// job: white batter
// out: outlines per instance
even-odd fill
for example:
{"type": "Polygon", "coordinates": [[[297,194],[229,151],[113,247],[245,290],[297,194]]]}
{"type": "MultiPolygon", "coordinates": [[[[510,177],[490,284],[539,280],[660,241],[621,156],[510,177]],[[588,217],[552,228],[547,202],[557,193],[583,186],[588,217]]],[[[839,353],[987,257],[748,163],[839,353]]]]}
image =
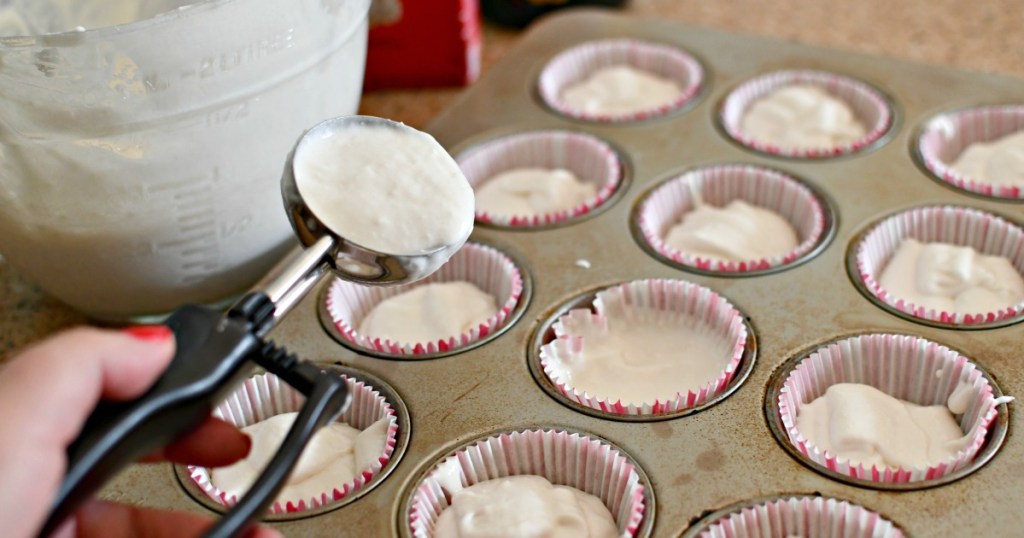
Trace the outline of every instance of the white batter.
{"type": "MultiPolygon", "coordinates": [[[[282,503],[319,498],[325,491],[330,499],[332,490],[354,480],[358,474],[370,468],[384,453],[387,432],[389,424],[388,419],[381,419],[362,431],[340,422],[335,422],[321,428],[309,442],[283,488],[278,494],[277,501],[282,503]]],[[[252,448],[246,458],[230,466],[211,470],[210,479],[214,486],[232,496],[241,498],[262,472],[284,439],[298,413],[284,413],[241,429],[252,438],[252,448]]]]}
{"type": "Polygon", "coordinates": [[[699,202],[696,208],[684,214],[681,222],[670,229],[664,241],[669,247],[701,258],[719,261],[740,261],[764,259],[785,254],[795,249],[800,244],[796,232],[789,222],[773,211],[752,205],[740,200],[734,200],[723,208],[716,207],[699,202]]]}
{"type": "Polygon", "coordinates": [[[655,109],[671,104],[683,95],[683,90],[675,81],[624,65],[599,68],[582,81],[567,86],[561,91],[560,98],[563,103],[575,110],[591,114],[619,115],[632,114],[655,109]]]}
{"type": "Polygon", "coordinates": [[[435,538],[580,538],[617,537],[619,533],[610,511],[597,497],[567,486],[555,486],[541,476],[521,475],[480,482],[452,494],[451,505],[440,513],[433,534],[435,538]]]}
{"type": "Polygon", "coordinates": [[[571,317],[563,317],[564,334],[583,338],[583,351],[579,356],[555,358],[551,361],[553,372],[575,390],[595,397],[637,405],[675,399],[677,394],[697,389],[713,380],[725,369],[732,355],[732,344],[701,325],[694,326],[693,319],[680,319],[669,314],[631,306],[628,312],[613,307],[605,310],[607,328],[571,317]]]}
{"type": "Polygon", "coordinates": [[[591,183],[581,181],[571,171],[563,169],[518,168],[500,173],[485,181],[476,191],[476,208],[478,212],[485,212],[491,215],[508,217],[523,216],[535,216],[569,210],[595,197],[598,189],[591,183]]]}
{"type": "Polygon", "coordinates": [[[498,312],[497,299],[468,282],[456,281],[423,285],[389,298],[376,305],[359,324],[359,333],[370,338],[405,343],[419,343],[434,342],[455,337],[485,322],[498,312]]]}
{"type": "Polygon", "coordinates": [[[931,243],[923,244],[913,239],[906,239],[900,245],[878,279],[880,286],[895,297],[919,306],[939,311],[963,313],[976,313],[993,312],[1006,308],[1024,300],[1024,280],[1008,259],[1000,256],[982,255],[970,247],[960,247],[943,243],[931,243]]]}
{"type": "Polygon", "coordinates": [[[899,468],[928,467],[954,455],[964,446],[965,437],[948,408],[940,405],[922,406],[897,399],[871,386],[852,383],[841,383],[829,387],[822,397],[801,406],[797,418],[797,428],[804,437],[819,448],[839,458],[869,466],[899,468]]]}
{"type": "Polygon", "coordinates": [[[795,84],[782,87],[754,101],[741,117],[740,132],[759,142],[787,149],[828,148],[849,144],[864,137],[867,131],[846,103],[834,97],[818,86],[807,84],[795,84]]]}
{"type": "Polygon", "coordinates": [[[294,164],[298,190],[309,207],[332,231],[361,246],[388,254],[418,254],[453,245],[461,246],[471,233],[474,217],[474,197],[472,189],[455,161],[432,136],[416,130],[364,125],[344,129],[325,138],[306,141],[295,155],[294,164]]]}
{"type": "Polygon", "coordinates": [[[1018,186],[1024,186],[1024,131],[1020,131],[989,142],[980,142],[968,145],[951,166],[956,171],[975,180],[993,185],[1018,186]]]}

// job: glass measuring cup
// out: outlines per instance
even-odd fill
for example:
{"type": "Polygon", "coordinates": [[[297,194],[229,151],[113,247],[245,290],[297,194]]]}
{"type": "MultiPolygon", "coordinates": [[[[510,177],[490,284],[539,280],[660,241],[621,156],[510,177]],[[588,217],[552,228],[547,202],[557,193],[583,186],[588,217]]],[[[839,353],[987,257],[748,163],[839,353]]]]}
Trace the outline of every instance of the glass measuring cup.
{"type": "Polygon", "coordinates": [[[323,118],[353,113],[357,109],[364,67],[369,0],[208,0],[189,5],[185,0],[5,0],[0,0],[0,29],[18,26],[7,19],[18,7],[38,15],[23,24],[25,31],[54,32],[92,21],[127,24],[28,37],[0,37],[0,93],[5,101],[0,117],[0,254],[30,279],[67,304],[97,318],[119,320],[167,312],[181,303],[214,303],[246,290],[294,245],[293,235],[280,211],[280,159],[306,127],[323,118]]]}

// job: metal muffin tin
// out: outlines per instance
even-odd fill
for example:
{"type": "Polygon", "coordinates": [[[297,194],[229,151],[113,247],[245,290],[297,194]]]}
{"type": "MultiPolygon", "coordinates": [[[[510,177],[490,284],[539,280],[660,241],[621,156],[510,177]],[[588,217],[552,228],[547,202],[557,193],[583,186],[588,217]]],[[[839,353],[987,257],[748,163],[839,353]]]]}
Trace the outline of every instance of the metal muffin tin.
{"type": "MultiPolygon", "coordinates": [[[[272,335],[305,358],[330,363],[337,360],[385,379],[405,400],[411,417],[411,437],[405,456],[386,480],[357,500],[330,512],[273,525],[289,536],[396,536],[400,505],[418,470],[458,445],[489,432],[559,424],[609,440],[636,461],[650,479],[656,501],[652,537],[678,536],[701,517],[737,503],[786,494],[818,494],[850,501],[882,514],[913,536],[1010,536],[1024,534],[1024,512],[1017,506],[1024,491],[1024,444],[1013,437],[1021,416],[1001,405],[1005,442],[980,469],[956,481],[914,491],[859,487],[813,472],[780,446],[771,432],[763,407],[773,371],[815,344],[848,335],[879,331],[917,335],[959,350],[982,366],[1008,395],[1024,394],[1024,362],[1021,358],[1024,324],[969,331],[925,325],[883,310],[862,295],[846,273],[846,252],[863,227],[896,210],[928,204],[964,204],[1020,222],[1022,204],[970,196],[936,182],[918,167],[910,149],[919,124],[939,112],[979,104],[1024,102],[1024,80],[812,47],[594,11],[571,10],[540,22],[493,68],[427,129],[454,153],[485,134],[552,128],[582,130],[604,139],[622,152],[632,179],[605,209],[580,221],[541,230],[509,230],[478,226],[473,238],[519,256],[533,276],[533,296],[523,316],[495,340],[451,356],[432,360],[386,360],[360,354],[338,344],[319,326],[317,296],[311,295],[272,335]],[[579,412],[557,401],[538,385],[527,363],[535,335],[555,309],[589,290],[644,277],[686,279],[718,291],[750,318],[757,344],[757,358],[745,380],[730,396],[694,414],[647,422],[613,420],[579,412]],[[808,262],[768,274],[738,278],[699,274],[666,265],[649,254],[631,235],[631,209],[644,191],[659,179],[699,165],[740,162],[762,165],[798,176],[833,201],[837,212],[833,239],[808,262]],[[727,139],[716,125],[717,106],[732,87],[753,76],[792,67],[833,71],[871,83],[891,99],[898,118],[891,134],[871,150],[837,158],[810,160],[778,158],[750,151],[727,139]],[[538,100],[534,87],[542,67],[559,52],[581,42],[612,37],[632,37],[680,46],[700,58],[705,68],[705,88],[684,111],[641,122],[603,124],[571,120],[552,112],[538,100]]],[[[170,466],[133,467],[106,489],[107,496],[165,508],[205,511],[179,487],[170,466]]]]}

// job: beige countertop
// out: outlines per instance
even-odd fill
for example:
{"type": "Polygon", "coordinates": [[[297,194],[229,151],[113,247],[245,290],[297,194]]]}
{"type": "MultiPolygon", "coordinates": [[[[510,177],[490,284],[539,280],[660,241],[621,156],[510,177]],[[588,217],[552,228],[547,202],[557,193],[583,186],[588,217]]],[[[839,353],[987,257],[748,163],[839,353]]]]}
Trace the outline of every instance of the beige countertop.
{"type": "MultiPolygon", "coordinates": [[[[682,24],[711,27],[727,31],[779,38],[809,44],[890,56],[926,63],[950,65],[970,69],[1024,76],[1024,0],[987,0],[983,2],[960,2],[953,0],[842,0],[822,2],[815,0],[779,0],[768,2],[753,0],[633,0],[625,12],[631,15],[676,21],[682,24]]],[[[48,297],[29,282],[31,275],[22,275],[0,260],[0,360],[25,344],[62,328],[88,321],[84,317],[48,297]]],[[[428,90],[375,92],[364,97],[361,112],[402,121],[417,127],[423,127],[459,95],[461,89],[432,89],[428,90]]],[[[519,32],[485,26],[484,72],[519,38],[519,32]]]]}

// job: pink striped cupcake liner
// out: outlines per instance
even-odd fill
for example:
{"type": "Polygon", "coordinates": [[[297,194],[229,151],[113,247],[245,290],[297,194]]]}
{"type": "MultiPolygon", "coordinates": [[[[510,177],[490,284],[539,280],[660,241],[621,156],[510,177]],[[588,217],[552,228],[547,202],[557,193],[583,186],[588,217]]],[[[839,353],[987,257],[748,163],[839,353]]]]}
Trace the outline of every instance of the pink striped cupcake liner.
{"type": "Polygon", "coordinates": [[[724,164],[692,170],[670,179],[653,188],[641,201],[634,214],[634,222],[642,241],[656,256],[685,268],[718,273],[757,274],[787,266],[806,259],[831,236],[832,211],[819,195],[804,183],[782,172],[758,166],[738,164],[724,164]],[[665,243],[665,238],[671,228],[680,222],[686,213],[696,208],[695,195],[699,195],[703,202],[720,208],[737,199],[777,213],[792,225],[800,242],[793,250],[769,258],[753,259],[742,261],[712,260],[681,251],[665,243]]]}
{"type": "Polygon", "coordinates": [[[545,376],[556,386],[559,393],[574,404],[606,413],[627,416],[654,416],[675,414],[707,403],[729,389],[746,350],[749,333],[742,314],[723,297],[708,288],[682,280],[652,279],[623,283],[598,292],[590,308],[572,309],[558,318],[553,327],[555,338],[541,346],[539,354],[540,366],[545,376]],[[649,401],[636,402],[625,401],[612,395],[594,395],[573,386],[570,380],[570,366],[582,360],[589,335],[608,334],[610,321],[627,324],[632,320],[654,320],[682,328],[694,328],[719,340],[723,354],[721,372],[698,387],[679,386],[677,394],[669,398],[651,396],[649,401]]]}
{"type": "Polygon", "coordinates": [[[886,97],[878,90],[865,82],[831,72],[810,70],[787,70],[768,73],[749,80],[736,87],[725,99],[720,109],[719,118],[722,127],[729,136],[747,148],[767,154],[800,159],[817,159],[840,156],[862,151],[879,141],[893,127],[895,114],[886,97]],[[808,84],[817,86],[846,103],[864,126],[867,132],[865,136],[851,143],[833,147],[801,148],[780,147],[769,142],[755,139],[743,132],[741,126],[744,115],[753,102],[783,87],[795,84],[808,84]]]}
{"type": "Polygon", "coordinates": [[[536,215],[500,215],[478,210],[476,214],[477,222],[508,227],[531,227],[552,225],[588,214],[604,204],[615,192],[623,180],[623,167],[617,152],[607,143],[587,133],[561,130],[549,130],[519,133],[489,141],[472,148],[457,157],[458,163],[469,182],[475,190],[500,173],[519,168],[563,169],[572,172],[580,181],[595,186],[596,195],[575,206],[551,213],[536,215]]]}
{"type": "Polygon", "coordinates": [[[784,380],[776,400],[779,419],[785,432],[784,442],[788,443],[820,470],[828,471],[838,476],[885,484],[919,483],[939,479],[968,468],[982,448],[998,414],[998,406],[1013,399],[996,396],[987,376],[976,364],[956,351],[942,345],[919,337],[895,334],[867,334],[846,338],[820,347],[781,374],[784,380]],[[920,405],[948,405],[965,435],[965,446],[950,458],[924,467],[898,468],[867,466],[824,451],[805,438],[796,426],[801,407],[823,395],[829,387],[841,383],[855,383],[869,385],[895,398],[920,405]]]}
{"type": "Polygon", "coordinates": [[[464,488],[490,480],[514,476],[531,475],[541,476],[553,484],[572,487],[596,497],[609,509],[622,538],[648,536],[653,525],[654,513],[654,498],[650,483],[642,469],[624,452],[607,441],[588,434],[558,429],[536,429],[495,433],[463,445],[431,467],[422,478],[414,482],[403,506],[403,534],[418,538],[431,538],[440,514],[450,506],[452,497],[464,488]]]}
{"type": "MultiPolygon", "coordinates": [[[[347,387],[352,397],[350,405],[336,420],[363,431],[379,420],[385,419],[389,421],[384,450],[379,459],[369,468],[363,469],[353,482],[337,485],[330,491],[325,491],[318,496],[306,499],[291,499],[275,501],[268,511],[269,516],[301,515],[305,512],[340,504],[357,491],[376,484],[374,479],[394,456],[399,426],[395,411],[387,400],[377,389],[355,378],[339,373],[346,381],[347,387]]],[[[305,397],[279,378],[271,374],[261,374],[249,378],[231,395],[219,404],[213,412],[214,416],[231,423],[240,428],[259,422],[280,414],[299,411],[305,401],[305,397]]],[[[227,508],[235,505],[239,499],[226,493],[211,482],[210,470],[204,467],[187,466],[188,474],[197,487],[217,504],[227,508]]]]}
{"type": "Polygon", "coordinates": [[[883,288],[879,282],[879,278],[903,240],[914,239],[923,243],[938,242],[971,247],[982,254],[1006,257],[1019,273],[1024,274],[1024,229],[996,215],[976,209],[957,206],[927,206],[910,209],[885,218],[867,232],[851,251],[851,264],[869,298],[886,307],[916,320],[949,327],[981,327],[1005,324],[1018,320],[1024,310],[1024,302],[1019,302],[993,312],[949,312],[926,308],[912,303],[883,288]]]}
{"type": "Polygon", "coordinates": [[[538,91],[542,100],[555,111],[570,117],[587,121],[602,122],[619,122],[640,121],[668,114],[681,109],[692,101],[701,91],[704,81],[704,70],[700,62],[688,52],[672,45],[629,39],[608,39],[583,43],[562,52],[553,58],[542,71],[538,83],[538,91]],[[562,99],[561,94],[566,87],[582,81],[599,69],[625,65],[675,82],[682,90],[678,97],[670,102],[655,108],[627,114],[599,114],[574,108],[562,99]]]}
{"type": "Polygon", "coordinates": [[[689,538],[787,538],[795,536],[811,538],[902,538],[906,535],[898,526],[879,514],[849,501],[817,496],[790,496],[745,502],[714,514],[688,530],[683,536],[689,538]]]}
{"type": "Polygon", "coordinates": [[[1024,190],[1021,185],[994,184],[981,178],[970,177],[952,166],[965,149],[972,144],[990,142],[1017,132],[1024,131],[1024,105],[1000,105],[975,107],[941,113],[925,122],[916,141],[917,156],[926,169],[936,178],[964,191],[998,198],[1018,200],[1024,199],[1024,190]]]}
{"type": "Polygon", "coordinates": [[[413,284],[387,287],[362,285],[339,279],[332,281],[324,296],[325,311],[330,320],[324,320],[336,329],[336,336],[356,350],[396,358],[431,358],[455,352],[475,343],[495,337],[511,322],[524,292],[524,273],[510,257],[490,246],[469,242],[435,273],[413,284]],[[499,308],[485,321],[465,332],[442,340],[427,342],[399,342],[363,335],[358,332],[358,326],[376,305],[389,298],[430,283],[466,281],[473,284],[496,299],[499,308]]]}

